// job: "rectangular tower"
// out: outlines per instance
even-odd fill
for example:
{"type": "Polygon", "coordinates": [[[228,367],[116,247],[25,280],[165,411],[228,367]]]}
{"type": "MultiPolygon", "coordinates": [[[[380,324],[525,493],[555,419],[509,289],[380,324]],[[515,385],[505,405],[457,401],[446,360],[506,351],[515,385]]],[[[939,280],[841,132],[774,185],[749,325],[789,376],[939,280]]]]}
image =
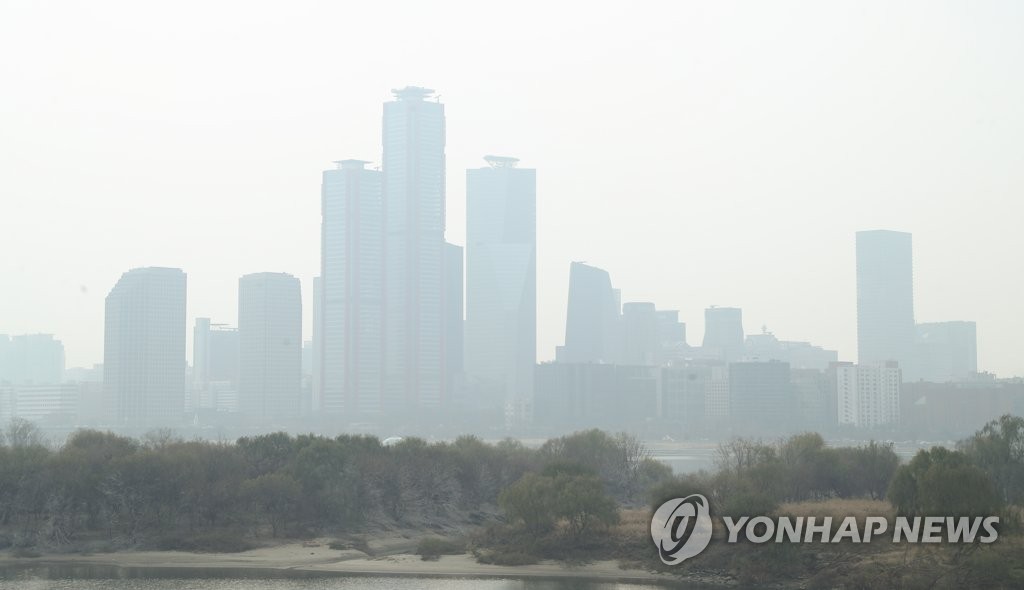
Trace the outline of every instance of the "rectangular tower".
{"type": "Polygon", "coordinates": [[[350,421],[380,414],[383,388],[383,288],[384,282],[382,172],[365,168],[366,161],[344,160],[336,163],[338,168],[323,172],[322,197],[322,259],[319,298],[322,307],[317,314],[314,341],[319,358],[315,409],[331,414],[344,412],[350,421]]]}
{"type": "Polygon", "coordinates": [[[239,278],[238,321],[239,365],[239,409],[248,421],[261,424],[280,424],[282,420],[296,417],[300,412],[302,324],[300,283],[296,277],[285,273],[254,273],[239,278]]]}
{"type": "Polygon", "coordinates": [[[104,366],[104,386],[109,409],[119,426],[137,429],[178,424],[183,418],[185,394],[186,275],[181,269],[148,267],[133,269],[124,273],[105,300],[104,366]]]}
{"type": "Polygon", "coordinates": [[[858,364],[872,364],[895,360],[900,364],[906,377],[912,379],[913,372],[910,364],[914,354],[915,330],[913,300],[912,242],[910,233],[883,230],[856,232],[858,364]]]}
{"type": "Polygon", "coordinates": [[[466,374],[469,391],[476,401],[475,405],[491,412],[500,411],[522,419],[533,398],[534,372],[536,361],[536,170],[516,168],[516,158],[486,156],[488,167],[467,170],[466,374]]]}
{"type": "Polygon", "coordinates": [[[428,100],[433,94],[432,90],[413,86],[394,91],[395,100],[384,104],[383,128],[384,292],[384,412],[440,407],[446,389],[443,327],[445,312],[444,282],[445,176],[445,123],[444,106],[436,100],[428,100]]]}

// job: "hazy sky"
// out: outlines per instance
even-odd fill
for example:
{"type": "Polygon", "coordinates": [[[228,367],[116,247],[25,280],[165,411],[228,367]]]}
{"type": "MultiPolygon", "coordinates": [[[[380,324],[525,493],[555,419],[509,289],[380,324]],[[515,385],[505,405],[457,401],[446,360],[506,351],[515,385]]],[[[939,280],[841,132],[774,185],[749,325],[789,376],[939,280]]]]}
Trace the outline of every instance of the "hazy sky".
{"type": "Polygon", "coordinates": [[[509,155],[538,170],[538,352],[546,360],[563,339],[569,263],[578,259],[607,269],[626,301],[648,300],[681,311],[691,345],[700,343],[706,306],[741,306],[748,334],[766,327],[782,339],[813,341],[853,360],[856,353],[854,231],[893,228],[913,232],[917,321],[977,320],[980,367],[1003,375],[1024,374],[1021,258],[1024,251],[1024,2],[686,2],[682,3],[428,2],[59,2],[4,0],[0,5],[0,333],[52,332],[65,342],[69,367],[103,361],[103,299],[125,269],[154,265],[182,267],[188,274],[188,316],[235,324],[238,276],[255,271],[288,271],[302,279],[308,340],[313,276],[319,271],[319,173],[340,158],[380,161],[381,104],[395,87],[421,85],[437,89],[447,109],[448,237],[464,244],[465,168],[482,166],[484,154],[509,155]]]}

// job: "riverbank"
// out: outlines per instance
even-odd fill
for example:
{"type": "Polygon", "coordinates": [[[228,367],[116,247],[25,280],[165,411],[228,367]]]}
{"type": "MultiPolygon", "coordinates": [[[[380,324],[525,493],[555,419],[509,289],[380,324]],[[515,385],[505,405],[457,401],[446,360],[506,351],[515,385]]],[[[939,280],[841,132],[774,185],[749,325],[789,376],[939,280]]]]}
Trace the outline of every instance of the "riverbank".
{"type": "Polygon", "coordinates": [[[527,578],[550,579],[571,578],[597,581],[695,587],[724,587],[724,581],[691,577],[685,579],[668,574],[620,567],[617,561],[605,560],[576,565],[550,561],[521,566],[504,566],[478,563],[470,554],[444,556],[428,562],[411,553],[408,539],[384,539],[374,544],[386,554],[371,555],[354,549],[337,550],[327,547],[326,540],[318,540],[316,544],[290,543],[231,554],[196,553],[176,551],[122,551],[98,554],[43,554],[36,558],[0,557],[0,567],[101,566],[120,568],[190,569],[224,569],[279,570],[317,574],[476,578],[527,578]]]}

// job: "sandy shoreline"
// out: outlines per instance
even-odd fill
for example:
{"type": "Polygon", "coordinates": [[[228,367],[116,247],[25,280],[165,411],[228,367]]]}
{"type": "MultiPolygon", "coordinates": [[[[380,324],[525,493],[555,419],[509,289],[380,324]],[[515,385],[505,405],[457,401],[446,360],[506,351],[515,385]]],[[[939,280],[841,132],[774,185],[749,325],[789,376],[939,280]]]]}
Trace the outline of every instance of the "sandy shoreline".
{"type": "Polygon", "coordinates": [[[373,557],[356,550],[333,550],[325,545],[307,547],[298,542],[228,554],[196,553],[173,551],[126,551],[97,554],[45,554],[37,558],[0,557],[0,566],[64,566],[87,565],[123,568],[151,568],[273,570],[329,575],[406,576],[474,578],[572,578],[611,582],[653,584],[671,586],[709,584],[707,580],[683,580],[674,576],[637,569],[621,569],[616,561],[597,561],[575,567],[551,560],[525,566],[502,566],[477,563],[471,555],[442,556],[437,561],[424,561],[417,555],[398,553],[373,557]]]}

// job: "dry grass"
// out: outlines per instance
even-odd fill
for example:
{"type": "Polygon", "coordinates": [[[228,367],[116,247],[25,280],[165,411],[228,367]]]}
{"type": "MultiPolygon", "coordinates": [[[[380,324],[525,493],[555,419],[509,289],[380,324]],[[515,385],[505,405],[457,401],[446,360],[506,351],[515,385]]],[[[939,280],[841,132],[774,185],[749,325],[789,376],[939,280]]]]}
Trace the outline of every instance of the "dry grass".
{"type": "Polygon", "coordinates": [[[650,512],[644,509],[624,509],[620,511],[620,522],[611,529],[611,534],[628,538],[637,537],[642,537],[650,534],[650,512]]]}
{"type": "Polygon", "coordinates": [[[832,517],[834,522],[839,521],[849,516],[855,516],[861,525],[867,516],[883,516],[891,520],[895,515],[895,510],[888,501],[861,499],[830,499],[822,501],[809,501],[794,503],[787,503],[780,505],[776,512],[780,516],[803,516],[808,517],[813,516],[817,518],[832,517]]]}

